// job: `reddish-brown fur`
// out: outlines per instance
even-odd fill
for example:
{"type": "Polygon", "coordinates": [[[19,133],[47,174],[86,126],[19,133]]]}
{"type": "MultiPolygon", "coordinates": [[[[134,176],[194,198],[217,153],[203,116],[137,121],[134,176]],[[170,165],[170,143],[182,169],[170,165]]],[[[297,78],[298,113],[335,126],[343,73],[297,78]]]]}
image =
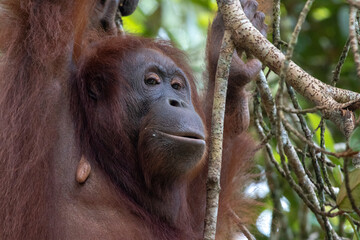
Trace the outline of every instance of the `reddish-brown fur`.
{"type": "MultiPolygon", "coordinates": [[[[137,187],[130,171],[138,171],[136,152],[129,148],[129,138],[122,129],[123,120],[127,118],[121,110],[110,103],[108,111],[113,111],[118,118],[113,120],[109,130],[119,128],[118,138],[107,143],[118,152],[116,160],[123,161],[128,168],[119,167],[115,165],[107,164],[122,173],[119,181],[105,169],[101,161],[95,161],[95,155],[101,153],[104,161],[109,160],[114,156],[106,157],[107,150],[99,145],[94,149],[84,141],[77,148],[75,139],[88,140],[88,135],[98,131],[96,119],[85,127],[80,124],[83,111],[91,111],[91,107],[71,105],[75,123],[71,118],[70,104],[79,103],[73,100],[70,103],[70,95],[81,96],[81,88],[69,93],[68,82],[73,53],[80,56],[82,39],[94,2],[87,0],[66,1],[62,0],[3,0],[1,4],[0,41],[1,60],[0,71],[0,195],[0,239],[191,239],[199,239],[202,235],[205,205],[206,164],[200,164],[174,189],[164,192],[166,198],[179,203],[179,209],[168,206],[164,210],[169,218],[162,218],[132,200],[121,187],[131,188],[144,202],[149,201],[141,188],[137,187]],[[86,155],[92,166],[91,175],[85,184],[79,185],[75,180],[76,164],[82,154],[86,155]],[[112,147],[120,142],[124,143],[116,149],[112,147]]],[[[244,221],[249,209],[241,195],[240,187],[247,179],[248,166],[254,144],[244,132],[247,127],[246,107],[247,101],[243,86],[260,68],[260,63],[253,61],[245,65],[240,62],[239,74],[230,79],[230,89],[238,89],[229,94],[225,125],[222,183],[219,230],[223,231],[229,219],[228,208],[234,209],[244,221]]],[[[210,81],[206,97],[201,99],[197,94],[190,69],[181,52],[167,45],[140,38],[129,37],[125,40],[120,38],[108,38],[98,44],[109,51],[98,52],[99,63],[110,66],[139,46],[154,49],[168,56],[185,71],[191,80],[193,105],[208,127],[211,113],[210,104],[204,101],[212,98],[214,75],[217,57],[209,56],[210,81]]],[[[112,91],[126,91],[126,84],[117,78],[112,91]]],[[[111,75],[111,71],[99,69],[95,64],[92,69],[111,75]]],[[[218,48],[210,39],[211,51],[218,48]]],[[[162,192],[160,186],[155,192],[162,192]]],[[[112,92],[106,92],[111,97],[112,92]]]]}
{"type": "Polygon", "coordinates": [[[0,140],[1,145],[0,150],[0,210],[0,239],[48,239],[50,226],[54,220],[51,216],[52,209],[50,200],[52,192],[51,163],[54,146],[57,135],[57,119],[62,93],[61,89],[66,80],[70,49],[73,42],[72,37],[74,26],[89,14],[84,10],[91,3],[87,0],[79,1],[75,4],[70,1],[62,1],[10,0],[1,2],[0,10],[1,14],[0,32],[1,70],[0,121],[1,125],[0,140]]]}

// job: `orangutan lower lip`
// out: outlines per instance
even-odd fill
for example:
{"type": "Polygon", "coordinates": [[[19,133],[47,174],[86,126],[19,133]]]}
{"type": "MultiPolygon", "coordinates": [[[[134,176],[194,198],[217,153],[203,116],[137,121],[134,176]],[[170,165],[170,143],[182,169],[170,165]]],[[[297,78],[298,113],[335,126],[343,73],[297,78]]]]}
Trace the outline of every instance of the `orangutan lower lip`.
{"type": "Polygon", "coordinates": [[[187,132],[185,133],[167,133],[162,131],[158,131],[159,133],[167,136],[172,138],[176,138],[180,140],[200,141],[204,142],[204,136],[199,135],[201,134],[187,132]]]}

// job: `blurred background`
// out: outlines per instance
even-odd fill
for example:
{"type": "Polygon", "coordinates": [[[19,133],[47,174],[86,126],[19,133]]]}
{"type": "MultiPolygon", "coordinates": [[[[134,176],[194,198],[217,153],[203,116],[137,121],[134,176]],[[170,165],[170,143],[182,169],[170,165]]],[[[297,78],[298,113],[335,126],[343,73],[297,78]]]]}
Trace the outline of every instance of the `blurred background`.
{"type": "MultiPolygon", "coordinates": [[[[187,52],[193,69],[199,81],[205,68],[204,58],[207,30],[209,24],[215,15],[217,10],[216,0],[140,0],[139,6],[133,15],[123,18],[125,31],[132,34],[171,40],[175,46],[187,52]]],[[[335,67],[348,37],[348,20],[349,8],[345,0],[318,0],[314,3],[300,34],[294,53],[293,60],[310,74],[322,81],[330,84],[335,67]]],[[[258,210],[258,218],[255,225],[249,230],[259,239],[269,239],[272,214],[279,214],[283,224],[279,224],[279,239],[324,239],[323,233],[316,219],[286,182],[276,171],[272,171],[277,186],[281,186],[280,195],[280,206],[274,206],[265,175],[265,162],[261,152],[256,157],[256,172],[261,174],[256,182],[246,188],[246,193],[263,203],[258,210]]],[[[281,39],[288,42],[299,15],[306,1],[302,0],[281,0],[281,39]]],[[[360,88],[360,81],[357,80],[352,54],[350,53],[343,67],[340,79],[337,86],[359,92],[360,88]]],[[[325,138],[326,142],[326,148],[332,151],[345,148],[345,139],[331,123],[327,121],[328,125],[325,138]]],[[[336,232],[340,231],[344,236],[352,236],[353,230],[350,225],[341,217],[330,218],[336,232]]],[[[320,121],[321,116],[315,113],[306,115],[310,127],[316,128],[320,121]]],[[[269,78],[269,83],[274,92],[277,88],[278,77],[274,75],[269,78]]],[[[268,15],[266,21],[269,26],[268,39],[272,42],[271,21],[271,11],[267,11],[268,15]]],[[[298,95],[303,109],[313,105],[298,95]]],[[[261,0],[261,6],[268,10],[272,0],[261,0]]],[[[333,186],[338,187],[342,181],[333,177],[332,182],[333,186]]],[[[254,132],[254,137],[258,138],[254,129],[249,129],[254,132]]],[[[339,159],[331,159],[335,163],[339,159]]],[[[250,91],[255,86],[249,86],[250,91]]]]}

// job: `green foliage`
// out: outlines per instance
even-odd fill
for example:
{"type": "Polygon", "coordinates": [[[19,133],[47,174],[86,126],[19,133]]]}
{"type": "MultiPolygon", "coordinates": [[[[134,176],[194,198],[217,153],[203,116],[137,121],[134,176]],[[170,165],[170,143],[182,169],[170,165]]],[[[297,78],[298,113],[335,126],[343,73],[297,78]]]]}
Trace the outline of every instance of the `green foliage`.
{"type": "MultiPolygon", "coordinates": [[[[187,52],[189,56],[192,68],[197,79],[201,80],[205,65],[204,62],[207,31],[208,26],[215,15],[217,8],[216,0],[141,0],[137,9],[134,14],[128,17],[124,17],[124,27],[127,32],[134,34],[148,37],[152,37],[164,39],[172,41],[174,45],[187,52]]],[[[200,89],[203,86],[199,80],[200,89]]]]}
{"type": "Polygon", "coordinates": [[[332,174],[334,181],[332,183],[335,187],[339,187],[343,181],[343,175],[341,169],[341,168],[338,164],[337,166],[333,168],[332,174]]]}
{"type": "MultiPolygon", "coordinates": [[[[329,151],[334,151],[334,141],[330,131],[329,131],[328,127],[325,127],[324,140],[325,138],[325,145],[326,149],[331,150],[329,151]]],[[[317,129],[320,123],[321,119],[321,117],[317,114],[307,114],[308,120],[309,125],[311,126],[313,130],[317,129]]],[[[320,144],[320,134],[321,134],[320,130],[317,130],[315,136],[315,141],[319,146],[320,144]]]]}
{"type": "Polygon", "coordinates": [[[158,37],[171,40],[180,48],[187,51],[192,51],[200,46],[204,50],[207,30],[209,24],[213,18],[217,9],[217,5],[215,0],[182,0],[142,0],[134,14],[124,18],[124,27],[127,32],[149,37],[158,37]]]}
{"type": "Polygon", "coordinates": [[[356,151],[360,151],[360,128],[358,127],[352,134],[349,141],[349,146],[352,150],[356,151]]]}

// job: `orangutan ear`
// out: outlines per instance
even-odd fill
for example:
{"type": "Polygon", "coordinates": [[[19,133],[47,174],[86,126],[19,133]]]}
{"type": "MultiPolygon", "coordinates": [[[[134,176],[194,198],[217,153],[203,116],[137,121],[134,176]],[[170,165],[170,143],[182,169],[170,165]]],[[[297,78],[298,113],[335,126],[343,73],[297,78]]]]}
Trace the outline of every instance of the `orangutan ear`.
{"type": "Polygon", "coordinates": [[[104,88],[105,81],[104,83],[105,79],[101,76],[99,75],[90,79],[86,79],[86,87],[88,95],[90,98],[96,101],[101,97],[104,88]]]}

